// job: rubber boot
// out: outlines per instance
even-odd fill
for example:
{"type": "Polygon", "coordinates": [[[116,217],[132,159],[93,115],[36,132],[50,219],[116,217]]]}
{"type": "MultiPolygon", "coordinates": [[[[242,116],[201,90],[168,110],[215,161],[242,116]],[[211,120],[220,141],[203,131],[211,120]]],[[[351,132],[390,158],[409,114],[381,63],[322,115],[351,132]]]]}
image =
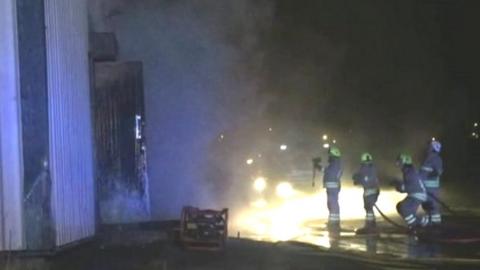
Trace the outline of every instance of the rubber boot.
{"type": "Polygon", "coordinates": [[[358,235],[374,234],[377,234],[378,232],[376,225],[376,222],[366,222],[364,227],[360,228],[354,231],[358,235]]]}
{"type": "Polygon", "coordinates": [[[332,235],[339,235],[341,230],[340,223],[341,222],[328,222],[327,224],[327,228],[328,232],[332,235]]]}

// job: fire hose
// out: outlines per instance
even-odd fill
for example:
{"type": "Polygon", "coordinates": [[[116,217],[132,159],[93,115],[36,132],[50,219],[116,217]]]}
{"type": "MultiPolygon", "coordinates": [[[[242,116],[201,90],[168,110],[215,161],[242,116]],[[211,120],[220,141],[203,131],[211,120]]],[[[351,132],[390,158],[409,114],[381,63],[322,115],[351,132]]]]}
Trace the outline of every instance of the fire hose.
{"type": "MultiPolygon", "coordinates": [[[[381,211],[381,210],[375,203],[374,207],[377,211],[382,217],[386,221],[392,225],[399,228],[407,229],[407,227],[399,224],[394,221],[381,211]]],[[[427,195],[431,198],[437,202],[446,210],[450,213],[452,214],[456,214],[456,212],[449,207],[446,203],[442,201],[437,197],[434,194],[427,192],[427,195]]]]}
{"type": "Polygon", "coordinates": [[[375,204],[374,203],[374,207],[377,211],[382,217],[383,219],[392,225],[398,228],[405,229],[407,229],[407,227],[403,225],[399,224],[394,221],[381,211],[381,209],[375,204]]]}

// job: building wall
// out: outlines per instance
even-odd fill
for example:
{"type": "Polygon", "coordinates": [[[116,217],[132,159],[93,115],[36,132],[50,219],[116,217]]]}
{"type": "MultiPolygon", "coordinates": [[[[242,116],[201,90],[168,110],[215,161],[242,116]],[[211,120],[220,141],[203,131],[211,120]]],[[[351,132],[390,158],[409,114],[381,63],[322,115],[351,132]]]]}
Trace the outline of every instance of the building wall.
{"type": "Polygon", "coordinates": [[[23,189],[23,174],[22,153],[20,119],[18,67],[17,35],[16,30],[16,0],[2,0],[0,3],[0,193],[0,250],[18,250],[24,248],[23,223],[22,199],[23,189]]]}
{"type": "Polygon", "coordinates": [[[92,133],[89,90],[87,10],[86,0],[45,0],[45,19],[46,31],[48,98],[50,139],[50,172],[52,180],[52,204],[56,235],[56,245],[59,246],[91,236],[95,233],[95,219],[92,144],[92,133]]]}
{"type": "Polygon", "coordinates": [[[30,250],[51,249],[54,244],[52,232],[53,228],[51,212],[50,180],[48,176],[48,155],[49,143],[46,68],[46,55],[44,17],[44,0],[16,0],[17,13],[17,22],[19,73],[21,104],[23,163],[24,225],[26,248],[30,250]]]}

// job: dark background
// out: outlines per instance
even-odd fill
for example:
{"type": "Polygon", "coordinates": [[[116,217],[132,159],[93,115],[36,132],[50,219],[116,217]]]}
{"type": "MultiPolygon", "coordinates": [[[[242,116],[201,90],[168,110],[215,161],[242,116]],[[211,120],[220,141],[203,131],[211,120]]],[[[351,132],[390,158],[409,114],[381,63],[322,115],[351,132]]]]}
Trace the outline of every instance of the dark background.
{"type": "MultiPolygon", "coordinates": [[[[91,29],[97,31],[114,31],[119,39],[120,59],[143,60],[144,68],[151,198],[153,215],[160,218],[176,217],[184,203],[216,207],[231,206],[244,197],[240,188],[250,184],[245,167],[245,159],[273,141],[287,143],[306,157],[325,153],[321,146],[321,134],[327,133],[336,138],[346,161],[347,171],[356,166],[361,152],[370,150],[380,167],[385,180],[395,174],[394,161],[396,154],[401,151],[413,153],[416,163],[420,162],[428,142],[434,137],[443,142],[446,168],[444,178],[444,196],[453,204],[477,206],[475,191],[478,186],[479,142],[471,137],[474,122],[479,120],[479,52],[480,42],[477,28],[480,24],[478,1],[422,0],[383,1],[379,0],[335,0],[297,1],[275,0],[203,1],[103,0],[91,8],[91,29]],[[270,126],[274,131],[274,138],[264,134],[270,126]]],[[[310,160],[304,157],[299,163],[309,164],[310,160]]]]}

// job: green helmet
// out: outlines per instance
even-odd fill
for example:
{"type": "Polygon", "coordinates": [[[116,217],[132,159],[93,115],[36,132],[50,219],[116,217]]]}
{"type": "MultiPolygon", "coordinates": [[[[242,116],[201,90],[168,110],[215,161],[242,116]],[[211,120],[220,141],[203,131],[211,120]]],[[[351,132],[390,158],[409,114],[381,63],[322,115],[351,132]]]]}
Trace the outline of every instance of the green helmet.
{"type": "Polygon", "coordinates": [[[372,162],[373,158],[372,155],[366,152],[362,154],[361,157],[361,162],[364,163],[368,163],[372,162]]]}
{"type": "Polygon", "coordinates": [[[412,162],[412,157],[410,155],[406,154],[400,154],[397,159],[397,163],[398,162],[402,165],[410,165],[414,162],[412,162]]]}
{"type": "Polygon", "coordinates": [[[341,156],[341,152],[340,152],[339,148],[338,148],[334,146],[333,146],[329,148],[329,152],[328,152],[330,156],[336,157],[340,157],[341,156]]]}

